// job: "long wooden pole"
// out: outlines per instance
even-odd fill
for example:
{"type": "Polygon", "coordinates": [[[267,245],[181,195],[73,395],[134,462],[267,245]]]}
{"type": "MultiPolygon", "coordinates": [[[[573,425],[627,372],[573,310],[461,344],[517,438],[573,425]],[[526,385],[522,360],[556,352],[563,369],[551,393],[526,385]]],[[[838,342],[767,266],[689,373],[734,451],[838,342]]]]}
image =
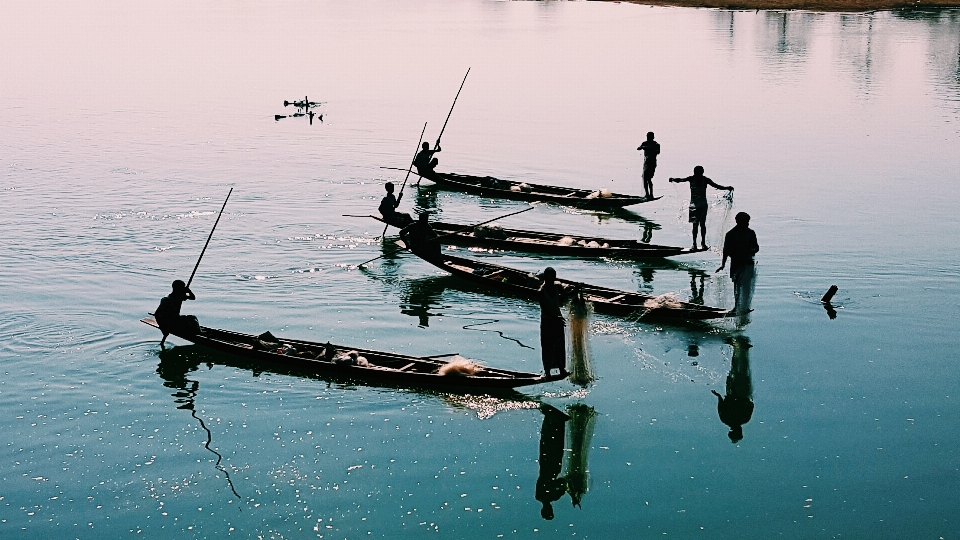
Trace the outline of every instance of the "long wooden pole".
{"type": "Polygon", "coordinates": [[[221,217],[227,203],[233,190],[231,187],[223,204],[219,214],[207,239],[202,251],[186,285],[188,290],[196,273],[203,256],[209,244],[213,234],[221,217]]]}
{"type": "Polygon", "coordinates": [[[435,148],[439,146],[439,143],[446,126],[449,120],[455,105],[465,83],[466,78],[469,73],[471,68],[468,68],[464,78],[459,89],[443,126],[440,133],[434,146],[435,148]]]}
{"type": "MultiPolygon", "coordinates": [[[[528,211],[533,210],[532,206],[522,210],[501,216],[479,223],[465,226],[453,232],[442,235],[437,237],[437,240],[456,234],[464,230],[480,226],[502,219],[528,211]]],[[[381,255],[357,265],[356,268],[359,268],[369,263],[386,256],[386,254],[381,255]]]]}
{"type": "MultiPolygon", "coordinates": [[[[417,148],[415,152],[410,165],[407,170],[407,173],[404,180],[399,194],[397,200],[398,204],[402,197],[403,191],[413,167],[414,163],[419,152],[426,126],[427,126],[427,122],[425,122],[420,138],[417,144],[417,148]]],[[[384,237],[387,230],[389,224],[385,224],[384,230],[380,236],[380,239],[384,237]]]]}

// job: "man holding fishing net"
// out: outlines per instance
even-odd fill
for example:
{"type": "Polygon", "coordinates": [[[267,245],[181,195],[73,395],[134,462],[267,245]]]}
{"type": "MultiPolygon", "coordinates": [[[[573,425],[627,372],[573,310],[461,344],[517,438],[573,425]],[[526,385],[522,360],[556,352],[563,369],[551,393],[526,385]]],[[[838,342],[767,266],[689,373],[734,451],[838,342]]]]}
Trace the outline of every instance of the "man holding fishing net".
{"type": "Polygon", "coordinates": [[[709,178],[704,176],[704,168],[699,165],[695,167],[693,175],[685,178],[670,178],[669,181],[675,183],[689,182],[690,186],[691,198],[689,209],[689,221],[692,225],[692,234],[693,240],[692,251],[697,251],[696,239],[698,226],[701,234],[701,250],[708,250],[705,240],[706,232],[706,219],[708,208],[708,203],[706,195],[706,189],[708,185],[720,190],[733,191],[733,187],[718,185],[709,178]]]}
{"type": "Polygon", "coordinates": [[[565,286],[556,282],[556,271],[551,267],[547,267],[539,276],[542,282],[538,290],[538,296],[541,307],[541,340],[542,358],[545,376],[552,377],[552,370],[558,370],[557,377],[570,379],[574,384],[585,386],[595,380],[594,372],[589,356],[588,343],[590,306],[584,297],[581,284],[569,285],[565,286]],[[571,354],[571,372],[566,370],[565,329],[566,324],[560,306],[569,299],[569,310],[571,354]]]}

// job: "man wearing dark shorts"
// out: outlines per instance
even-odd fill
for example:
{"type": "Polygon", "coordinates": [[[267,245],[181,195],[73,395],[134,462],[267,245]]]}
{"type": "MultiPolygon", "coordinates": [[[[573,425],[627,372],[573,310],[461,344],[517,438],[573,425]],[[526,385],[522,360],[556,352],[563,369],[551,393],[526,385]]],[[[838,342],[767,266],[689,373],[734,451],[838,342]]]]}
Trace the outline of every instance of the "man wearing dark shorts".
{"type": "Polygon", "coordinates": [[[644,152],[644,158],[642,174],[645,196],[649,199],[654,199],[652,179],[654,175],[657,164],[657,157],[660,152],[660,145],[654,140],[654,132],[648,132],[646,136],[647,140],[640,145],[636,150],[644,152]]]}
{"type": "Polygon", "coordinates": [[[669,181],[677,183],[686,182],[690,183],[691,199],[689,210],[689,222],[692,223],[693,251],[697,250],[696,240],[698,225],[701,233],[701,250],[709,249],[705,242],[706,228],[706,218],[708,206],[706,195],[706,189],[708,185],[720,190],[733,191],[733,187],[719,185],[703,175],[705,169],[701,166],[695,166],[694,175],[684,178],[670,178],[669,181]]]}

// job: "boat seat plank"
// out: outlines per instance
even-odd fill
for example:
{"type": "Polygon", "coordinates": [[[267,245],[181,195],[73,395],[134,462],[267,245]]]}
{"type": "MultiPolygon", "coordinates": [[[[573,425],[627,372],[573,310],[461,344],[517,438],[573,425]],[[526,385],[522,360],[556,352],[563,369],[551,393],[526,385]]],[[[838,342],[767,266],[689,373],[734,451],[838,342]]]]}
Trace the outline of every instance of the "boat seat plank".
{"type": "Polygon", "coordinates": [[[397,371],[405,371],[412,367],[416,365],[415,361],[410,363],[398,369],[397,371]]]}

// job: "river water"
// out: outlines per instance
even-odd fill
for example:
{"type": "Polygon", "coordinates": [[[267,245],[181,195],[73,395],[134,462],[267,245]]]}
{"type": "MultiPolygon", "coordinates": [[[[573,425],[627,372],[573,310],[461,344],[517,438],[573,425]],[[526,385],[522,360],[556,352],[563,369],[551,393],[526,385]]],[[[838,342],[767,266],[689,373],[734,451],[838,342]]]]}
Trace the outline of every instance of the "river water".
{"type": "MultiPolygon", "coordinates": [[[[79,537],[418,538],[429,532],[448,538],[829,538],[958,538],[960,379],[958,374],[960,115],[960,11],[846,14],[736,12],[600,3],[458,1],[370,2],[5,2],[0,8],[0,480],[0,536],[7,538],[79,537]],[[749,211],[761,245],[751,321],[689,328],[607,316],[592,317],[590,341],[599,381],[583,389],[562,381],[502,396],[472,396],[351,384],[252,367],[173,338],[174,347],[160,353],[159,333],[139,322],[177,278],[187,279],[229,187],[235,190],[192,285],[199,299],[184,306],[208,326],[419,354],[459,353],[497,367],[539,371],[538,305],[469,287],[379,240],[380,225],[362,215],[374,212],[386,182],[404,178],[388,168],[407,165],[425,120],[427,140],[435,141],[467,67],[472,69],[442,139],[439,169],[641,194],[639,144],[651,129],[663,147],[654,187],[663,198],[614,215],[541,205],[501,225],[689,245],[685,186],[666,183],[702,164],[708,177],[735,188],[732,204],[711,191],[707,253],[646,262],[568,259],[450,250],[534,271],[553,265],[563,277],[732,308],[732,285],[718,267],[720,239],[737,211],[749,211]],[[754,403],[738,442],[732,443],[710,390],[754,403]],[[312,124],[282,102],[305,97],[324,102],[312,124]],[[833,319],[817,299],[833,283],[839,286],[833,319]],[[364,271],[351,266],[386,252],[364,271]]],[[[527,206],[435,189],[425,183],[405,190],[401,210],[432,207],[446,221],[480,222],[527,206]]]]}

